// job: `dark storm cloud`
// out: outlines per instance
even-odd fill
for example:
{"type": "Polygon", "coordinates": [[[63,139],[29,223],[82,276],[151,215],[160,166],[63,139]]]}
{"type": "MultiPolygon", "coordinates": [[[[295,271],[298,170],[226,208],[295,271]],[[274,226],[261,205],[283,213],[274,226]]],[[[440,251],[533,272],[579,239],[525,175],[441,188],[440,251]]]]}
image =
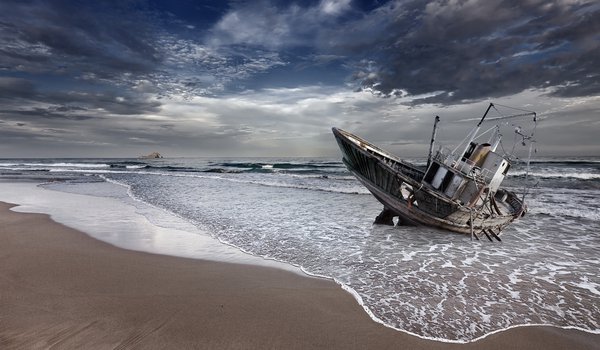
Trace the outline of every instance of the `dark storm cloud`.
{"type": "MultiPolygon", "coordinates": [[[[73,108],[62,107],[58,108],[53,107],[47,108],[42,108],[38,107],[27,110],[0,110],[0,115],[10,116],[10,117],[29,120],[36,119],[61,119],[81,121],[99,117],[94,117],[70,113],[73,108]]],[[[17,123],[16,125],[22,126],[26,124],[23,123],[17,123]]],[[[74,110],[82,110],[84,109],[77,108],[74,110]]]]}
{"type": "Polygon", "coordinates": [[[132,115],[158,112],[160,104],[149,95],[135,90],[156,73],[162,57],[156,46],[156,37],[159,30],[152,20],[152,13],[144,10],[140,1],[77,2],[67,1],[2,1],[0,5],[0,74],[4,72],[13,76],[0,77],[0,108],[3,118],[26,118],[30,120],[64,120],[83,121],[112,114],[123,115],[132,115]]]}
{"type": "MultiPolygon", "coordinates": [[[[415,0],[372,3],[366,7],[355,1],[331,0],[291,3],[279,1],[231,2],[197,25],[211,30],[194,32],[193,16],[179,18],[169,11],[157,11],[160,6],[141,0],[94,2],[54,1],[3,1],[0,6],[0,71],[51,74],[67,76],[84,83],[140,89],[143,84],[146,90],[160,96],[181,95],[210,95],[235,87],[243,90],[247,81],[263,73],[291,65],[311,76],[311,69],[315,69],[315,76],[325,76],[317,68],[324,63],[303,61],[292,51],[301,48],[304,57],[335,58],[326,71],[354,68],[354,77],[361,85],[386,95],[407,94],[421,97],[413,103],[437,102],[449,103],[510,95],[531,88],[552,88],[553,95],[570,97],[600,93],[600,80],[596,67],[599,58],[600,6],[594,2],[502,1],[415,0]]],[[[174,6],[176,13],[194,13],[174,6]]],[[[339,79],[340,74],[330,74],[331,79],[339,79]]]]}
{"type": "Polygon", "coordinates": [[[24,115],[33,116],[37,114],[41,118],[46,118],[80,120],[87,120],[94,116],[100,119],[102,114],[135,115],[159,112],[161,103],[149,99],[144,95],[133,94],[127,91],[118,92],[114,91],[91,92],[69,91],[40,91],[32,81],[20,78],[0,77],[0,101],[5,101],[0,106],[0,113],[7,115],[24,115]]]}
{"type": "MultiPolygon", "coordinates": [[[[135,89],[138,93],[147,92],[160,97],[206,95],[222,92],[230,86],[276,66],[285,64],[275,51],[237,45],[208,45],[204,43],[206,32],[194,31],[196,26],[179,18],[167,11],[158,11],[165,4],[142,0],[87,2],[50,0],[46,1],[28,1],[0,2],[0,72],[16,72],[37,76],[38,82],[52,75],[71,79],[71,85],[87,86],[92,90],[98,90],[95,86],[102,85],[107,89],[135,89]]],[[[218,21],[219,17],[209,18],[200,17],[203,22],[218,21]]],[[[194,6],[195,17],[205,13],[194,6]]],[[[199,23],[203,27],[209,26],[205,23],[199,23]]]]}
{"type": "Polygon", "coordinates": [[[600,57],[600,5],[596,2],[570,4],[559,1],[412,1],[391,3],[378,9],[359,21],[347,24],[342,37],[331,32],[320,38],[339,52],[344,52],[364,58],[355,77],[362,85],[385,95],[392,95],[406,93],[410,95],[436,95],[419,98],[414,103],[430,102],[451,104],[456,102],[511,95],[532,88],[554,88],[555,96],[582,96],[600,93],[599,76],[597,67],[600,57]]]}
{"type": "Polygon", "coordinates": [[[0,4],[0,39],[4,44],[0,52],[0,59],[3,69],[30,72],[55,72],[66,71],[73,73],[93,72],[100,77],[114,78],[124,73],[146,74],[152,72],[156,63],[160,60],[160,56],[153,44],[153,37],[155,30],[143,11],[132,11],[137,3],[132,1],[95,2],[43,1],[5,1],[0,4]]]}

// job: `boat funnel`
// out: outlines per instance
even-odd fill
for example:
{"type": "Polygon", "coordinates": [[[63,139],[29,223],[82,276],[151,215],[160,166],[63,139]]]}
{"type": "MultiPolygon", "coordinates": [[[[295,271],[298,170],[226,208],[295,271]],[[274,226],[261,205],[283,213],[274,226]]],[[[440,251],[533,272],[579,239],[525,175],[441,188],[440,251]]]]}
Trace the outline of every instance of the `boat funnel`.
{"type": "Polygon", "coordinates": [[[473,152],[470,156],[469,158],[470,162],[476,166],[481,167],[485,160],[488,154],[491,150],[491,145],[488,143],[484,143],[476,146],[475,150],[473,152]]]}

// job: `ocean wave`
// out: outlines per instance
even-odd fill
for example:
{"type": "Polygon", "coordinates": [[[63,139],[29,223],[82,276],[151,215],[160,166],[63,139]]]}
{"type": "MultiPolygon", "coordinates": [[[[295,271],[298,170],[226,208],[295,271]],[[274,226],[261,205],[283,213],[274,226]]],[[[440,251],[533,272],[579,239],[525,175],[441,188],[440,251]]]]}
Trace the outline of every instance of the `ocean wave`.
{"type": "Polygon", "coordinates": [[[38,163],[0,163],[0,167],[48,167],[55,168],[53,167],[68,168],[110,168],[111,166],[110,164],[100,163],[69,163],[65,162],[53,163],[46,163],[40,162],[38,163]]]}
{"type": "Polygon", "coordinates": [[[369,194],[368,190],[363,186],[356,182],[356,186],[348,185],[344,186],[335,181],[326,181],[331,179],[320,177],[314,179],[325,181],[320,183],[294,183],[283,181],[277,181],[277,179],[258,178],[226,177],[216,175],[210,176],[211,175],[187,174],[175,174],[153,173],[151,175],[186,177],[212,179],[225,181],[244,184],[264,186],[269,187],[298,189],[336,193],[353,194],[369,194]]]}
{"type": "Polygon", "coordinates": [[[588,159],[565,159],[547,160],[543,160],[540,159],[536,160],[531,160],[530,163],[539,165],[540,164],[548,164],[555,165],[559,164],[576,165],[598,165],[600,164],[600,160],[588,159]]]}
{"type": "Polygon", "coordinates": [[[235,168],[254,169],[317,169],[338,168],[343,167],[341,162],[270,162],[222,162],[218,163],[213,163],[210,165],[227,168],[231,167],[235,168]]]}
{"type": "Polygon", "coordinates": [[[38,168],[20,167],[9,167],[11,168],[6,168],[1,170],[8,171],[17,171],[36,172],[50,172],[50,169],[42,168],[38,168]]]}
{"type": "Polygon", "coordinates": [[[544,207],[536,207],[530,210],[529,215],[536,214],[551,215],[549,216],[581,219],[586,219],[596,221],[600,221],[600,209],[582,209],[570,208],[552,207],[546,206],[544,207]]]}
{"type": "Polygon", "coordinates": [[[595,180],[600,179],[600,173],[582,172],[548,172],[530,171],[529,173],[526,171],[514,171],[509,173],[509,177],[518,177],[533,176],[539,178],[551,179],[556,178],[569,178],[581,180],[595,180]]]}
{"type": "MultiPolygon", "coordinates": [[[[311,183],[294,183],[285,179],[277,178],[248,178],[232,176],[220,176],[220,173],[198,172],[182,173],[184,172],[165,172],[142,170],[132,170],[92,169],[72,169],[68,172],[80,174],[109,175],[113,174],[116,175],[150,175],[168,177],[211,179],[230,182],[271,187],[300,189],[307,190],[349,194],[369,194],[368,190],[361,185],[355,180],[349,179],[346,177],[333,177],[331,178],[322,176],[314,177],[304,177],[308,180],[315,180],[311,183]]],[[[62,172],[62,169],[50,169],[49,172],[62,172]]],[[[227,175],[229,173],[223,173],[223,175],[227,175]]]]}
{"type": "Polygon", "coordinates": [[[208,173],[241,173],[242,171],[230,169],[218,168],[211,168],[213,169],[208,169],[203,171],[203,172],[208,173]]]}
{"type": "Polygon", "coordinates": [[[529,211],[528,215],[546,215],[558,218],[567,219],[582,219],[591,220],[596,222],[600,222],[600,206],[597,199],[600,194],[600,190],[579,190],[571,188],[567,189],[562,189],[547,187],[543,187],[535,190],[528,201],[529,203],[529,211]]]}

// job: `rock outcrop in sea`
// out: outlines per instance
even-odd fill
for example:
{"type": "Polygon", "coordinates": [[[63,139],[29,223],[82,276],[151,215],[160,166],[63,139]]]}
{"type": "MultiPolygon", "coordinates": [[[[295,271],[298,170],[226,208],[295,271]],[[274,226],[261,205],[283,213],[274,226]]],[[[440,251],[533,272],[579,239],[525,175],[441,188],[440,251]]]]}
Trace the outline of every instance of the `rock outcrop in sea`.
{"type": "Polygon", "coordinates": [[[163,158],[163,157],[160,153],[156,152],[153,152],[147,155],[140,156],[139,158],[146,159],[156,159],[163,158]]]}

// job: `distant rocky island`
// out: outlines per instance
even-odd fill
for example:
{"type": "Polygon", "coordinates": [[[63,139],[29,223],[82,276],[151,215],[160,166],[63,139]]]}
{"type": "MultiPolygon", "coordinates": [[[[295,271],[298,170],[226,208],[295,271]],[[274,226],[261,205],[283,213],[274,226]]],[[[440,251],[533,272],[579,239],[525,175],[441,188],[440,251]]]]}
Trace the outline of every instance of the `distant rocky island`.
{"type": "Polygon", "coordinates": [[[163,158],[163,157],[160,153],[156,152],[153,152],[147,155],[143,155],[138,158],[142,159],[156,159],[163,158]]]}

